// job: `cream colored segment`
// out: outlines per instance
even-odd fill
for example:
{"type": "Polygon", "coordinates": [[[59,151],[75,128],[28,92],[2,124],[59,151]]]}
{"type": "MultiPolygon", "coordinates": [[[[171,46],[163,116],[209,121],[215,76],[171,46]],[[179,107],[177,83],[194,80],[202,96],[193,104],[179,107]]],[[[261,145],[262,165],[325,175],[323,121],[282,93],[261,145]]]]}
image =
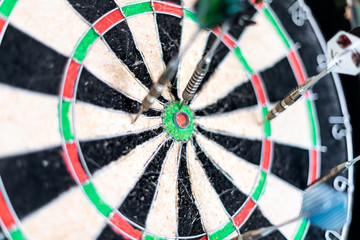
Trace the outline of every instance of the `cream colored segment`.
{"type": "Polygon", "coordinates": [[[58,99],[59,98],[43,94],[35,93],[28,91],[10,87],[0,84],[0,155],[8,155],[20,152],[35,151],[33,150],[47,148],[48,147],[61,144],[61,138],[59,130],[58,109],[58,99]]]}
{"type": "MultiPolygon", "coordinates": [[[[266,188],[264,193],[259,201],[259,206],[262,213],[273,225],[278,225],[287,221],[295,218],[300,215],[303,197],[303,192],[295,187],[287,183],[279,178],[275,176],[270,174],[267,178],[266,188]]],[[[282,234],[288,239],[293,239],[294,235],[298,229],[300,221],[287,225],[279,229],[282,234]]]]}
{"type": "MultiPolygon", "coordinates": [[[[200,34],[196,39],[191,45],[182,58],[179,68],[179,90],[180,98],[182,93],[190,79],[198,63],[201,59],[203,55],[206,45],[209,32],[202,30],[200,34]]],[[[199,29],[198,25],[191,20],[184,17],[183,24],[183,29],[181,43],[181,52],[193,36],[199,29]]]]}
{"type": "Polygon", "coordinates": [[[269,21],[263,14],[259,13],[252,19],[257,23],[247,28],[246,29],[240,38],[239,45],[242,53],[249,64],[254,71],[259,71],[263,70],[272,66],[281,59],[285,57],[287,53],[286,47],[285,46],[278,34],[269,21]]]}
{"type": "Polygon", "coordinates": [[[165,134],[162,135],[153,140],[151,140],[137,147],[128,154],[114,161],[100,171],[96,172],[93,176],[94,183],[100,195],[103,196],[106,201],[110,206],[117,207],[120,203],[123,198],[129,191],[132,187],[143,170],[147,162],[159,146],[165,139],[165,134]]]}
{"type": "Polygon", "coordinates": [[[242,84],[247,81],[247,77],[239,61],[234,54],[228,54],[220,65],[215,72],[194,99],[191,105],[191,109],[199,109],[209,105],[214,104],[218,100],[226,96],[236,87],[242,84]]]}
{"type": "Polygon", "coordinates": [[[245,137],[249,139],[262,139],[263,135],[263,126],[259,123],[261,114],[259,109],[257,106],[252,108],[243,109],[232,112],[215,115],[207,117],[200,117],[195,120],[197,123],[207,129],[215,131],[224,132],[230,135],[241,137],[245,137]]]}
{"type": "Polygon", "coordinates": [[[29,238],[30,239],[74,240],[82,239],[87,240],[95,239],[99,232],[106,223],[104,217],[98,213],[94,206],[89,201],[81,190],[80,188],[72,188],[72,189],[61,195],[59,197],[27,217],[21,221],[24,231],[29,238]]]}
{"type": "Polygon", "coordinates": [[[89,27],[70,6],[70,4],[63,0],[20,0],[17,4],[11,16],[11,23],[21,30],[43,43],[44,43],[64,55],[70,56],[80,38],[89,28],[89,27]]]}
{"type": "Polygon", "coordinates": [[[114,111],[107,109],[102,108],[89,104],[78,102],[75,104],[74,113],[75,133],[78,139],[83,140],[107,136],[112,136],[130,132],[134,132],[153,127],[162,123],[162,119],[160,117],[154,118],[145,117],[144,115],[141,115],[135,125],[132,122],[134,115],[129,115],[126,113],[118,111],[114,111]]]}
{"type": "Polygon", "coordinates": [[[155,234],[159,236],[168,237],[176,237],[176,227],[177,229],[176,220],[177,212],[176,208],[177,204],[177,165],[180,147],[181,145],[178,141],[173,147],[168,157],[167,158],[160,177],[158,191],[154,202],[151,210],[148,216],[146,223],[146,229],[151,233],[155,234]]]}
{"type": "MultiPolygon", "coordinates": [[[[141,15],[133,18],[129,18],[127,21],[133,35],[138,48],[143,55],[145,59],[144,59],[152,78],[156,83],[165,69],[165,65],[163,61],[161,56],[161,52],[159,40],[155,23],[154,14],[147,14],[145,15],[141,15]]],[[[170,92],[168,91],[164,91],[163,94],[167,99],[171,99],[170,92]]]]}
{"type": "Polygon", "coordinates": [[[211,185],[199,161],[195,158],[195,154],[194,149],[189,141],[187,148],[188,164],[190,179],[191,181],[192,193],[194,196],[201,215],[205,228],[209,232],[218,229],[225,224],[230,220],[223,207],[217,194],[211,185]]]}
{"type": "MultiPolygon", "coordinates": [[[[129,71],[110,51],[106,46],[102,40],[98,40],[93,45],[91,49],[84,60],[84,64],[90,72],[96,75],[97,77],[111,85],[126,95],[140,102],[144,99],[148,92],[145,86],[142,85],[129,71]]],[[[157,101],[153,105],[154,108],[162,109],[163,107],[157,101]]]]}
{"type": "Polygon", "coordinates": [[[272,139],[276,142],[294,146],[302,148],[309,149],[312,147],[311,136],[311,132],[310,119],[306,103],[304,100],[299,100],[293,105],[281,114],[276,118],[271,121],[271,135],[272,139]]]}
{"type": "Polygon", "coordinates": [[[225,172],[231,177],[233,182],[241,191],[247,195],[251,194],[254,186],[257,182],[257,178],[259,174],[259,168],[256,166],[242,159],[226,150],[221,146],[207,139],[199,134],[197,137],[198,142],[209,157],[225,172]]]}

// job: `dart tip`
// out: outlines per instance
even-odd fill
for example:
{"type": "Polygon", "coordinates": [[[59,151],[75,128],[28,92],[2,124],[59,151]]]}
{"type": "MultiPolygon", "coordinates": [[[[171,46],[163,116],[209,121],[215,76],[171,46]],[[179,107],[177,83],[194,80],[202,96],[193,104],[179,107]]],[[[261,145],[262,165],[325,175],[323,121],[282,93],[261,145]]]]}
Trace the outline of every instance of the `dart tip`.
{"type": "Polygon", "coordinates": [[[185,103],[185,101],[183,100],[180,105],[179,111],[180,110],[181,110],[185,103]]]}
{"type": "Polygon", "coordinates": [[[143,108],[140,108],[140,110],[135,117],[132,122],[132,124],[134,124],[142,113],[143,113],[143,108]]]}
{"type": "Polygon", "coordinates": [[[258,121],[258,125],[262,125],[266,123],[266,122],[270,120],[267,118],[267,115],[262,121],[258,121]]]}

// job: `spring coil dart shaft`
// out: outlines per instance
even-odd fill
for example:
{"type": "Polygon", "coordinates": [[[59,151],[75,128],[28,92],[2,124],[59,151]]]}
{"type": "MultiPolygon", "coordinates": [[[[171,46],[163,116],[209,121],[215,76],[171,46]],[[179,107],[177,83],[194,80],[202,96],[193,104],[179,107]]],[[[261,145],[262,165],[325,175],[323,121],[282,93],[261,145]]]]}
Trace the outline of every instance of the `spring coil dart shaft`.
{"type": "Polygon", "coordinates": [[[183,101],[181,103],[180,109],[181,109],[183,105],[189,103],[193,98],[196,93],[198,88],[208,72],[211,62],[214,56],[215,52],[217,48],[221,42],[221,40],[225,33],[229,30],[231,21],[226,21],[221,28],[221,33],[220,35],[213,44],[210,49],[200,61],[197,65],[197,66],[194,72],[185,89],[182,94],[183,101]]]}
{"type": "Polygon", "coordinates": [[[185,103],[187,103],[191,101],[200,85],[207,73],[208,72],[212,57],[208,57],[206,58],[201,60],[198,64],[190,80],[182,94],[183,100],[181,107],[185,103]]]}

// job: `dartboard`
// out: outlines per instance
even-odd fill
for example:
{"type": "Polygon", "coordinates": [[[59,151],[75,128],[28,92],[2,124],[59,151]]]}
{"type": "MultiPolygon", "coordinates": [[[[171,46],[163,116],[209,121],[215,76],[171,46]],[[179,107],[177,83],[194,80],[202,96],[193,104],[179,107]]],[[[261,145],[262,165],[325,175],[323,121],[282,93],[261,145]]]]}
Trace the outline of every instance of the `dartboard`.
{"type": "MultiPolygon", "coordinates": [[[[351,128],[341,85],[337,75],[329,75],[286,112],[270,122],[262,122],[267,112],[292,89],[310,76],[317,74],[326,66],[325,43],[309,9],[302,0],[275,0],[257,4],[248,1],[244,15],[256,23],[246,26],[235,23],[226,34],[218,28],[202,30],[183,55],[175,76],[155,103],[133,125],[132,120],[139,110],[141,102],[171,60],[181,52],[199,29],[193,0],[144,1],[130,0],[2,0],[0,4],[0,217],[2,230],[0,239],[99,239],[103,240],[124,239],[221,239],[233,237],[253,229],[280,224],[300,214],[304,188],[336,165],[352,157],[351,128]],[[192,102],[180,108],[181,95],[201,58],[218,38],[222,38],[209,70],[192,102]]],[[[347,234],[347,224],[339,231],[321,230],[304,219],[282,227],[265,239],[343,239],[347,234]]],[[[338,191],[347,192],[349,197],[348,218],[350,222],[353,186],[351,170],[327,183],[338,191]]]]}

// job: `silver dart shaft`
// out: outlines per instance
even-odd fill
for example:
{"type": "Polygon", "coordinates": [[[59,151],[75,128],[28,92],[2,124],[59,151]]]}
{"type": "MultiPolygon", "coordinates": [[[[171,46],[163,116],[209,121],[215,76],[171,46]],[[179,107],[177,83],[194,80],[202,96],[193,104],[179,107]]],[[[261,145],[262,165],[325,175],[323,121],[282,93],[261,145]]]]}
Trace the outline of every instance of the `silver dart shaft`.
{"type": "Polygon", "coordinates": [[[221,33],[220,35],[213,44],[210,49],[197,65],[197,66],[194,72],[185,89],[182,94],[183,99],[181,103],[180,110],[182,107],[185,103],[189,103],[193,98],[199,87],[201,83],[205,77],[209,69],[212,60],[216,50],[220,43],[223,36],[228,30],[230,26],[230,22],[225,22],[222,28],[221,29],[221,33]]]}
{"type": "Polygon", "coordinates": [[[344,171],[346,170],[360,160],[360,156],[357,156],[357,157],[351,160],[350,160],[338,165],[330,170],[329,172],[311,184],[308,188],[310,188],[318,185],[325,182],[331,178],[336,176],[340,174],[344,171]]]}
{"type": "Polygon", "coordinates": [[[271,120],[275,118],[281,113],[285,111],[286,109],[292,105],[305,94],[305,92],[315,85],[318,81],[328,74],[334,66],[333,67],[324,69],[322,72],[317,75],[307,79],[304,83],[300,85],[289,93],[286,97],[277,104],[274,108],[269,111],[265,117],[264,122],[268,120],[270,121],[271,120]]]}
{"type": "Polygon", "coordinates": [[[254,230],[249,231],[237,237],[230,239],[233,240],[257,240],[267,236],[275,231],[280,228],[284,226],[289,224],[306,217],[306,215],[302,215],[287,221],[279,225],[275,226],[265,227],[254,230]]]}
{"type": "Polygon", "coordinates": [[[153,85],[150,90],[150,91],[147,95],[143,100],[140,107],[140,110],[134,119],[133,124],[143,112],[149,110],[151,106],[162,93],[163,90],[171,79],[174,77],[177,71],[180,60],[180,58],[176,58],[175,60],[171,61],[163,74],[162,74],[157,83],[153,84],[153,85]]]}

